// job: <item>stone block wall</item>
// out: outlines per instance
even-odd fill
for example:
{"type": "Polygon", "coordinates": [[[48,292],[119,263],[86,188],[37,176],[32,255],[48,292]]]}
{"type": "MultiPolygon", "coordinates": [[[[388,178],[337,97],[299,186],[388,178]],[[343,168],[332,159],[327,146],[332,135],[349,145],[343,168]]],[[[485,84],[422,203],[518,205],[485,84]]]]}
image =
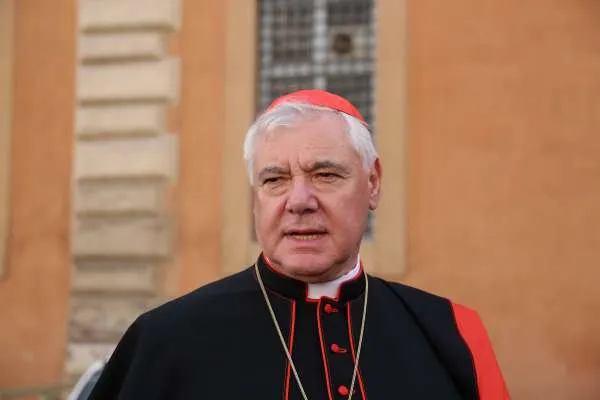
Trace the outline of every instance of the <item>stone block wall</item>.
{"type": "Polygon", "coordinates": [[[73,268],[68,354],[65,368],[68,375],[80,374],[93,361],[108,354],[131,322],[141,313],[161,302],[157,279],[161,269],[171,262],[174,237],[174,219],[170,209],[169,195],[176,178],[178,149],[176,132],[168,132],[167,117],[169,109],[177,105],[179,94],[179,60],[168,51],[168,37],[179,29],[181,3],[177,0],[79,0],[79,15],[76,127],[74,149],[73,194],[74,205],[71,241],[73,268]]]}

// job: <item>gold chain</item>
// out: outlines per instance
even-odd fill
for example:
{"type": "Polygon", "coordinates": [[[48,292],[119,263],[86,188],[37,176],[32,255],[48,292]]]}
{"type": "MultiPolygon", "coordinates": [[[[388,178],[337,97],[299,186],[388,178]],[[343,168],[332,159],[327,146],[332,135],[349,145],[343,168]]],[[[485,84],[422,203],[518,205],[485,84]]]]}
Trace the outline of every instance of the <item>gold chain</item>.
{"type": "MultiPolygon", "coordinates": [[[[286,343],[264,286],[258,266],[254,264],[259,284],[267,306],[281,342],[283,348],[287,357],[304,400],[309,400],[302,385],[297,371],[291,355],[286,343]]],[[[357,374],[363,339],[367,307],[368,294],[369,290],[369,281],[366,273],[364,273],[365,281],[365,297],[359,339],[354,369],[349,394],[348,400],[351,400],[353,393],[357,374]]]]}

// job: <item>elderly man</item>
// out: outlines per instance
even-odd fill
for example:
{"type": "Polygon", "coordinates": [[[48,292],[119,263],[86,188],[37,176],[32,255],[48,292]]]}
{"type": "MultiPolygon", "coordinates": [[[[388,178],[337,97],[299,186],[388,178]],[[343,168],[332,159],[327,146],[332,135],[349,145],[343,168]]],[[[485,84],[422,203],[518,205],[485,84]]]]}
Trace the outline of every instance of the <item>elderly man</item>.
{"type": "Polygon", "coordinates": [[[475,311],[422,291],[365,274],[358,251],[367,225],[369,210],[376,210],[380,196],[382,168],[365,121],[357,109],[345,99],[323,90],[308,90],[291,93],[274,101],[249,129],[243,149],[253,193],[256,235],[263,251],[255,264],[238,273],[208,285],[139,316],[121,339],[91,397],[97,399],[348,399],[437,399],[505,400],[509,397],[485,329],[475,311]]]}

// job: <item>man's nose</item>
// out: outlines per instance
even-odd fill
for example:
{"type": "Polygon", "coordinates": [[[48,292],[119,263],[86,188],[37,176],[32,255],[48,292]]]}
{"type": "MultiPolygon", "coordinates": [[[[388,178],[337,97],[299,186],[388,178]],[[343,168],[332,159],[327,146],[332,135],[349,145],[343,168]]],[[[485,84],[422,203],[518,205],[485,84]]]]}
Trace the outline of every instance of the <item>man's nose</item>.
{"type": "Polygon", "coordinates": [[[318,205],[317,200],[314,195],[310,186],[304,179],[293,179],[291,185],[286,205],[286,211],[293,213],[300,214],[317,210],[318,205]]]}

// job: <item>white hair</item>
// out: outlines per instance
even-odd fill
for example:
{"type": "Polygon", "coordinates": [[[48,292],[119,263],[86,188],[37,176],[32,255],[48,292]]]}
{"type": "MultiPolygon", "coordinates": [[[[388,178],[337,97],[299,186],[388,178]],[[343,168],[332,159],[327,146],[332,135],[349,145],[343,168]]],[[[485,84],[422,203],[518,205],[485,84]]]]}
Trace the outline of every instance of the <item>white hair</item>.
{"type": "Polygon", "coordinates": [[[342,117],[347,128],[345,131],[348,134],[352,144],[361,157],[365,171],[368,172],[378,157],[371,134],[366,125],[356,118],[345,113],[327,108],[306,103],[292,102],[284,103],[261,115],[248,130],[245,137],[243,153],[248,177],[250,184],[253,185],[253,165],[254,155],[257,139],[264,133],[268,132],[277,127],[292,127],[301,117],[311,113],[322,112],[331,113],[342,117]]]}

